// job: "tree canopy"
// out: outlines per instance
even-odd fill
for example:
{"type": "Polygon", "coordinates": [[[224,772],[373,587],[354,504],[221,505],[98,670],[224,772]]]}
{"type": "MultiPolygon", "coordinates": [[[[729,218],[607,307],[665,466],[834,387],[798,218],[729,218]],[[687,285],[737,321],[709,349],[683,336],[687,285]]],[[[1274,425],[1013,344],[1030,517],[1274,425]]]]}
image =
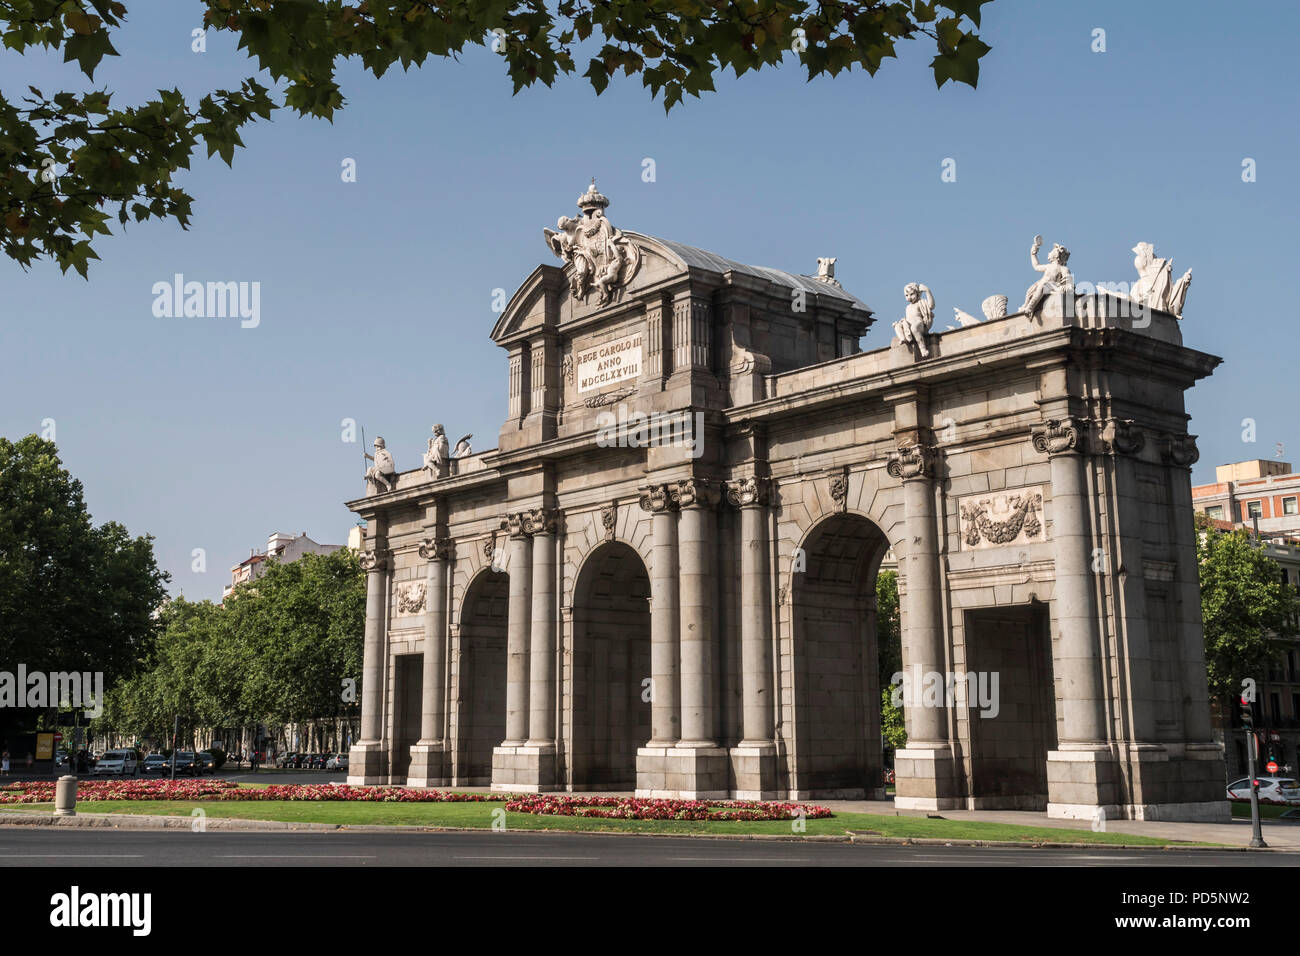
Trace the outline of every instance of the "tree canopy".
{"type": "Polygon", "coordinates": [[[1264,680],[1268,665],[1276,661],[1284,648],[1278,639],[1296,637],[1300,600],[1294,585],[1282,582],[1281,565],[1266,554],[1244,528],[1226,532],[1215,528],[1202,516],[1198,516],[1198,556],[1207,672],[1210,694],[1223,699],[1241,693],[1243,679],[1264,680]]]}
{"type": "MultiPolygon", "coordinates": [[[[276,92],[253,77],[190,102],[174,87],[141,104],[119,105],[108,90],[0,93],[0,247],[24,267],[44,256],[86,277],[96,235],[111,233],[111,223],[170,218],[187,228],[195,199],[175,181],[200,146],[230,165],[243,127],[284,107],[304,116],[331,118],[346,102],[335,72],[343,61],[356,60],[378,78],[396,64],[407,70],[433,57],[456,58],[471,44],[498,52],[515,91],[580,71],[599,95],[615,75],[636,76],[669,111],[686,96],[714,90],[714,76],[730,68],[738,76],[796,58],[810,79],[859,67],[874,75],[904,40],[922,40],[936,50],[929,67],[938,86],[950,81],[977,86],[981,58],[991,49],[976,34],[985,0],[913,0],[811,3],[804,0],[488,0],[472,3],[425,0],[195,0],[195,27],[237,33],[239,47],[268,75],[276,92]]],[[[118,0],[0,0],[0,36],[6,49],[19,55],[32,48],[58,50],[90,80],[105,57],[119,55],[111,39],[127,18],[127,6],[118,0]]]]}
{"type": "Polygon", "coordinates": [[[228,728],[258,723],[274,724],[356,714],[356,708],[343,698],[344,680],[354,679],[359,696],[365,601],[364,574],[353,551],[343,549],[324,556],[309,554],[292,563],[268,562],[263,577],[239,586],[223,605],[176,598],[161,613],[163,630],[146,671],[111,690],[101,727],[139,736],[169,737],[175,715],[181,715],[184,733],[198,727],[228,728]]]}
{"type": "Polygon", "coordinates": [[[103,672],[107,684],[138,669],[152,649],[156,626],[153,615],[166,596],[167,575],[156,566],[151,536],[132,537],[122,525],[111,521],[95,527],[84,503],[82,485],[62,466],[55,443],[31,434],[15,443],[0,436],[0,659],[12,667],[23,662],[29,670],[103,672]]]}

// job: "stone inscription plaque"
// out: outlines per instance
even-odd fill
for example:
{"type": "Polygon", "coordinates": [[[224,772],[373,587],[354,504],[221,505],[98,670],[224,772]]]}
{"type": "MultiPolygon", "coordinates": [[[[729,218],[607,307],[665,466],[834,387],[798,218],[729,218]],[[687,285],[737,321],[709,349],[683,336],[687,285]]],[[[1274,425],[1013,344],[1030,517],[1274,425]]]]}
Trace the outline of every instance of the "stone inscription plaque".
{"type": "Polygon", "coordinates": [[[618,383],[635,381],[641,375],[642,349],[642,332],[626,336],[576,351],[576,376],[578,393],[582,393],[601,389],[618,383]]]}

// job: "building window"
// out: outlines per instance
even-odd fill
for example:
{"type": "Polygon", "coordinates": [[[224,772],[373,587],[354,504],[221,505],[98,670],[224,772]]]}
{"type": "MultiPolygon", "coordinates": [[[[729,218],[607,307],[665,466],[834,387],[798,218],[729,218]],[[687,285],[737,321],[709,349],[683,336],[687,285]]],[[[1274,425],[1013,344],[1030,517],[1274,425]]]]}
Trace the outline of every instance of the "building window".
{"type": "Polygon", "coordinates": [[[1269,725],[1275,727],[1279,726],[1281,721],[1281,714],[1280,695],[1276,693],[1270,693],[1269,698],[1271,713],[1269,721],[1269,725]]]}
{"type": "Polygon", "coordinates": [[[1224,520],[1224,509],[1222,505],[1217,505],[1215,506],[1210,506],[1205,509],[1205,513],[1210,519],[1224,520]]]}
{"type": "Polygon", "coordinates": [[[1298,507],[1298,498],[1295,496],[1283,498],[1283,511],[1284,515],[1297,515],[1300,511],[1298,507]]]}
{"type": "Polygon", "coordinates": [[[1243,519],[1258,518],[1262,518],[1262,503],[1257,500],[1246,503],[1246,514],[1243,519]]]}

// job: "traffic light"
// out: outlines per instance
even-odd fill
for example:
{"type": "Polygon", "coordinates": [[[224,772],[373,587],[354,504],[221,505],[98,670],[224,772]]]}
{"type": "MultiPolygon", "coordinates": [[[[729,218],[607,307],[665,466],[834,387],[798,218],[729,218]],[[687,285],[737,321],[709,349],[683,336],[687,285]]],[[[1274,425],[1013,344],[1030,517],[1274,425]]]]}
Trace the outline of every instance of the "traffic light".
{"type": "Polygon", "coordinates": [[[1254,721],[1254,709],[1253,704],[1247,697],[1243,696],[1239,698],[1241,724],[1243,727],[1249,729],[1253,727],[1254,721]]]}

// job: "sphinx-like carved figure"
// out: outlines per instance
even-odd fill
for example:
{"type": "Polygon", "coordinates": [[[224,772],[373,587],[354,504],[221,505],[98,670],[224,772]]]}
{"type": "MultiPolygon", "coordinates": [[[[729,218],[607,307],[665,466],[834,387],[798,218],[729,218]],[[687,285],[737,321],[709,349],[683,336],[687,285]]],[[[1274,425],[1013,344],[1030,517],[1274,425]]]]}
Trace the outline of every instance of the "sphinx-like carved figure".
{"type": "Polygon", "coordinates": [[[925,285],[913,282],[906,285],[903,293],[908,303],[904,317],[892,325],[897,337],[900,341],[915,345],[922,357],[930,356],[925,340],[933,324],[935,305],[935,300],[931,292],[925,285]]]}

